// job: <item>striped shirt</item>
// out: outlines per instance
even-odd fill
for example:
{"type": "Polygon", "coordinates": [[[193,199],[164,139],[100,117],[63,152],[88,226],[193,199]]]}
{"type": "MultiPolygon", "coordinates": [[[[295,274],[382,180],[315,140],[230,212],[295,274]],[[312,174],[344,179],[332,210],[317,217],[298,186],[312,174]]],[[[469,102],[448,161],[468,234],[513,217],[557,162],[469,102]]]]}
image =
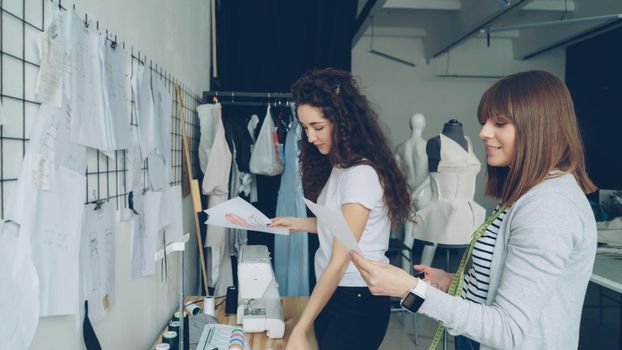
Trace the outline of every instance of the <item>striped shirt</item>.
{"type": "Polygon", "coordinates": [[[467,273],[465,272],[463,289],[461,295],[462,298],[481,304],[485,304],[488,295],[489,285],[490,268],[493,254],[498,232],[502,222],[508,210],[505,210],[487,227],[485,231],[475,244],[472,254],[471,259],[472,264],[467,273]]]}

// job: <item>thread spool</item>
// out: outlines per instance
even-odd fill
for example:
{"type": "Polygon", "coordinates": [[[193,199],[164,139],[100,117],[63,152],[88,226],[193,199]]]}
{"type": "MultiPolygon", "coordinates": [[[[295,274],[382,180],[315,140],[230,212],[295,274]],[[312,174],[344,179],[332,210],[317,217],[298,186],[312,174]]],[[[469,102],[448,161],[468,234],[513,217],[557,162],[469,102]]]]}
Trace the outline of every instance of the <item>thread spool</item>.
{"type": "Polygon", "coordinates": [[[238,300],[238,292],[235,286],[229,286],[227,289],[226,297],[225,310],[225,314],[234,314],[237,312],[238,300]]]}
{"type": "Polygon", "coordinates": [[[168,331],[163,334],[163,343],[167,344],[170,346],[170,350],[178,350],[178,337],[177,332],[172,331],[168,331]]]}
{"type": "Polygon", "coordinates": [[[168,326],[168,330],[171,331],[175,332],[179,334],[180,322],[178,321],[170,321],[168,326]]]}
{"type": "Polygon", "coordinates": [[[208,315],[215,316],[215,304],[214,297],[212,296],[205,296],[204,299],[203,309],[203,313],[208,315]]]}
{"type": "MultiPolygon", "coordinates": [[[[183,324],[183,350],[188,350],[189,348],[189,320],[188,313],[184,311],[183,324]]],[[[179,311],[176,311],[173,316],[172,320],[181,322],[180,318],[181,314],[179,311]]],[[[171,346],[171,350],[174,350],[173,346],[171,346]]]]}
{"type": "Polygon", "coordinates": [[[185,305],[186,311],[193,316],[198,314],[201,312],[201,308],[194,302],[187,302],[185,305]]]}
{"type": "Polygon", "coordinates": [[[170,350],[170,344],[162,343],[158,344],[157,344],[155,348],[157,350],[170,350]]]}

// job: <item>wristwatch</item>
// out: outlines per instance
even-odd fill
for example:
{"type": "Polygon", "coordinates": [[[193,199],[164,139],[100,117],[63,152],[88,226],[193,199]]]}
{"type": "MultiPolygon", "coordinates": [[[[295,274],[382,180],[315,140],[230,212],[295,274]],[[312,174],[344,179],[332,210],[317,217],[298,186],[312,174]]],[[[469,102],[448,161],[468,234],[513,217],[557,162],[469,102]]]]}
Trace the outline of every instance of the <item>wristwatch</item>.
{"type": "Polygon", "coordinates": [[[421,306],[425,300],[425,296],[427,285],[422,279],[418,279],[416,287],[412,289],[401,299],[400,304],[401,307],[412,313],[416,313],[421,306]]]}

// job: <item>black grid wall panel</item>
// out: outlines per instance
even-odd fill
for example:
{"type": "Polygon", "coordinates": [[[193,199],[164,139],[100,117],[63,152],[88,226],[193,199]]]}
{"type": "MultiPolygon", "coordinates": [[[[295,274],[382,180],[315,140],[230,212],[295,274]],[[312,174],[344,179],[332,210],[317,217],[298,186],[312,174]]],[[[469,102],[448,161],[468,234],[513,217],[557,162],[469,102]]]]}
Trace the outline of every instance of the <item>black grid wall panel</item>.
{"type": "MultiPolygon", "coordinates": [[[[11,195],[16,183],[22,159],[26,151],[29,140],[28,136],[41,104],[33,96],[40,63],[37,46],[38,37],[51,22],[51,2],[47,0],[0,0],[0,96],[7,122],[0,127],[0,218],[4,217],[11,195]]],[[[148,64],[153,76],[162,80],[173,98],[171,117],[171,146],[170,185],[182,184],[183,143],[175,87],[179,83],[182,87],[182,96],[194,173],[200,172],[197,152],[199,127],[196,108],[200,100],[198,96],[161,67],[154,66],[132,48],[130,52],[132,63],[140,61],[144,64],[148,64]]],[[[115,200],[117,207],[126,206],[129,189],[127,182],[127,151],[123,150],[115,151],[110,157],[102,152],[92,149],[87,149],[86,192],[85,203],[102,200],[115,200]]],[[[135,95],[128,97],[131,105],[131,117],[130,124],[136,125],[136,117],[134,111],[135,95]]],[[[148,163],[146,160],[142,169],[145,187],[148,186],[148,163]]],[[[89,23],[96,23],[89,14],[89,23]]],[[[117,49],[126,49],[120,45],[117,49]]],[[[99,32],[106,31],[100,27],[99,32]]],[[[117,43],[122,41],[116,37],[117,43]]]]}

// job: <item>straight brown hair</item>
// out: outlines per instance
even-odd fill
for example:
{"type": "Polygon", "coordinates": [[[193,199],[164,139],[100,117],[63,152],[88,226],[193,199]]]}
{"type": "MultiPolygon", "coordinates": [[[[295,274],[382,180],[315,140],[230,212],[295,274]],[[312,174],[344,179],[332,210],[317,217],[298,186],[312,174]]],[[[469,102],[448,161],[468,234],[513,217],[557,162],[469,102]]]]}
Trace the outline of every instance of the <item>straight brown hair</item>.
{"type": "Polygon", "coordinates": [[[564,173],[572,173],[584,193],[591,193],[597,189],[588,176],[585,168],[584,149],[571,96],[565,84],[554,75],[543,71],[527,71],[508,76],[498,81],[485,92],[480,102],[478,110],[478,120],[483,124],[490,118],[505,117],[514,124],[516,131],[515,147],[516,151],[510,167],[487,167],[488,178],[485,193],[499,198],[503,206],[509,207],[528,191],[549,176],[550,171],[557,169],[564,173]]]}

